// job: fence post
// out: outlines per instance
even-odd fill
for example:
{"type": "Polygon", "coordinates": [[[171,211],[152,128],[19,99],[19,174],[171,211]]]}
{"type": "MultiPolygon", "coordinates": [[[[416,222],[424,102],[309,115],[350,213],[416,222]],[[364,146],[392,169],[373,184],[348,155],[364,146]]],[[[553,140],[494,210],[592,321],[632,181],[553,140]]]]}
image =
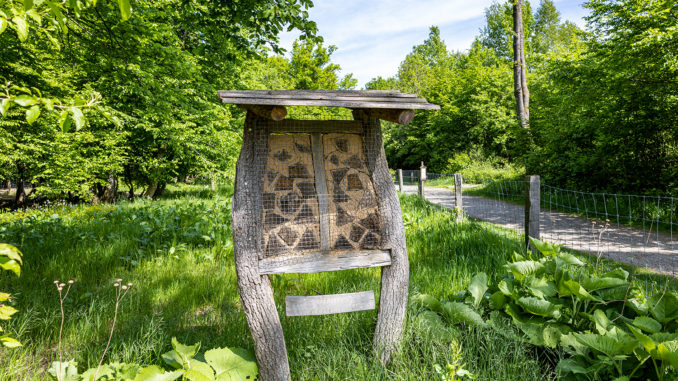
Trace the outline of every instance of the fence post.
{"type": "Polygon", "coordinates": [[[463,185],[462,175],[459,173],[454,173],[455,195],[455,209],[457,209],[457,218],[456,216],[457,221],[461,220],[463,215],[462,187],[463,185]]]}
{"type": "Polygon", "coordinates": [[[425,197],[424,190],[424,184],[426,180],[426,165],[425,167],[423,160],[421,163],[419,175],[419,185],[418,189],[419,193],[419,196],[423,198],[425,197]]]}
{"type": "Polygon", "coordinates": [[[403,190],[403,174],[402,169],[398,169],[397,174],[398,176],[398,180],[399,190],[402,194],[403,190]]]}
{"type": "Polygon", "coordinates": [[[533,250],[529,241],[529,237],[539,239],[540,235],[540,177],[535,175],[528,175],[526,178],[525,207],[525,242],[527,250],[533,250]]]}

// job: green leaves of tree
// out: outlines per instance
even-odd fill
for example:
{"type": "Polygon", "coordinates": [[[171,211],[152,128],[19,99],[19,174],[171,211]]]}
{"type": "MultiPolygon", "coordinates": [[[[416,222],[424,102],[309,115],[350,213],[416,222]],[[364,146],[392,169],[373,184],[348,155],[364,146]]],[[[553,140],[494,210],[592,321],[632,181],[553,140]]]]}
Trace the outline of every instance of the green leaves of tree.
{"type": "MultiPolygon", "coordinates": [[[[21,272],[21,265],[23,264],[21,252],[15,247],[11,245],[3,243],[0,243],[0,268],[10,271],[19,276],[21,272]]],[[[0,292],[0,316],[0,320],[8,320],[18,311],[12,307],[1,303],[11,299],[9,294],[0,292]]],[[[0,335],[0,343],[5,347],[14,348],[20,346],[22,344],[8,334],[0,335]]],[[[4,331],[0,325],[0,327],[0,333],[4,331]]]]}
{"type": "Polygon", "coordinates": [[[120,10],[122,20],[125,21],[129,19],[131,15],[131,9],[130,0],[118,0],[118,2],[120,10]]]}

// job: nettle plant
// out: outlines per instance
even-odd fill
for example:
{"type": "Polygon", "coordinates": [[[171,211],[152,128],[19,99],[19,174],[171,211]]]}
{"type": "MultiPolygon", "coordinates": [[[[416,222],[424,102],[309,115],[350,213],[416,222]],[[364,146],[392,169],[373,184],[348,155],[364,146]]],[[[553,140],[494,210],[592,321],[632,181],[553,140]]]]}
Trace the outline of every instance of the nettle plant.
{"type": "Polygon", "coordinates": [[[611,379],[620,380],[643,379],[675,379],[678,375],[678,294],[665,289],[649,295],[629,278],[629,273],[621,267],[604,272],[551,244],[531,239],[532,245],[540,251],[529,253],[527,258],[514,253],[514,260],[505,265],[506,273],[497,284],[489,284],[485,273],[476,273],[467,289],[457,295],[456,301],[441,302],[429,295],[415,295],[411,302],[421,310],[416,319],[438,328],[444,318],[448,323],[499,329],[502,317],[508,318],[521,333],[516,338],[537,346],[558,350],[561,359],[555,369],[562,379],[611,379]]]}
{"type": "MultiPolygon", "coordinates": [[[[0,243],[0,268],[11,272],[20,277],[22,261],[22,256],[20,251],[15,247],[11,245],[3,243],[0,243]]],[[[18,311],[14,308],[4,303],[10,300],[10,294],[0,291],[0,320],[8,320],[18,311]]],[[[4,333],[2,326],[0,326],[0,343],[2,346],[12,348],[21,346],[21,343],[11,336],[11,335],[4,333]]]]}

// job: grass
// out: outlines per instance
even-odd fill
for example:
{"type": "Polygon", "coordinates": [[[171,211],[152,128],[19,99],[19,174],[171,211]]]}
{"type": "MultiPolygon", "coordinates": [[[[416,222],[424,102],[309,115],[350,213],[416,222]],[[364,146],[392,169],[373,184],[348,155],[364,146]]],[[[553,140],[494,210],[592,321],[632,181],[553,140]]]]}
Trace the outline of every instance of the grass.
{"type": "MultiPolygon", "coordinates": [[[[183,343],[201,342],[203,349],[226,346],[253,347],[238,295],[230,232],[230,188],[221,188],[215,193],[202,186],[173,186],[161,200],[125,202],[109,206],[62,206],[0,214],[0,241],[15,244],[23,251],[25,265],[20,279],[0,274],[0,290],[14,294],[14,306],[20,310],[6,326],[25,346],[15,350],[0,350],[0,380],[45,379],[45,369],[55,360],[60,319],[57,293],[52,281],[72,279],[76,281],[65,304],[64,359],[75,359],[82,370],[97,364],[107,340],[114,309],[113,279],[120,278],[135,285],[123,303],[107,360],[161,365],[160,355],[170,349],[170,338],[175,336],[183,343]]],[[[553,359],[535,347],[506,338],[493,330],[451,328],[452,337],[437,337],[410,323],[406,325],[402,348],[390,366],[385,368],[375,361],[371,349],[376,311],[314,317],[284,317],[285,295],[362,291],[379,289],[379,269],[362,269],[320,274],[291,274],[274,276],[275,297],[285,334],[293,380],[418,380],[434,378],[434,364],[452,363],[451,339],[461,345],[465,367],[482,380],[540,380],[553,378],[553,359]]],[[[514,251],[520,251],[521,239],[517,233],[472,220],[455,223],[453,214],[412,196],[402,196],[410,266],[410,294],[425,293],[446,300],[467,286],[473,273],[484,270],[491,278],[503,273],[502,266],[514,251]]],[[[414,310],[408,308],[408,322],[413,322],[414,310]]]]}

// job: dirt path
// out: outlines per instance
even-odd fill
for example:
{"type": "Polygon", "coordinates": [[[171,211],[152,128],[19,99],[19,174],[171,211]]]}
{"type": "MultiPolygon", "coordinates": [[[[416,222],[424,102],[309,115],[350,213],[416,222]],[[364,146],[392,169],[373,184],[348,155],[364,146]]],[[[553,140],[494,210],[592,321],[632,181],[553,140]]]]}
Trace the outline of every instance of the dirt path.
{"type": "MultiPolygon", "coordinates": [[[[659,233],[649,225],[645,230],[622,225],[613,225],[605,226],[602,222],[563,213],[542,210],[540,214],[540,224],[541,238],[551,242],[563,244],[568,248],[603,256],[617,261],[650,268],[663,273],[678,275],[678,234],[671,235],[659,233]]],[[[473,196],[463,196],[463,209],[468,216],[490,222],[508,228],[523,232],[524,210],[522,206],[496,200],[473,196]]],[[[455,197],[453,192],[445,189],[426,187],[424,196],[428,201],[449,208],[455,208],[455,197]]],[[[417,193],[417,186],[405,186],[404,193],[417,193]]]]}

